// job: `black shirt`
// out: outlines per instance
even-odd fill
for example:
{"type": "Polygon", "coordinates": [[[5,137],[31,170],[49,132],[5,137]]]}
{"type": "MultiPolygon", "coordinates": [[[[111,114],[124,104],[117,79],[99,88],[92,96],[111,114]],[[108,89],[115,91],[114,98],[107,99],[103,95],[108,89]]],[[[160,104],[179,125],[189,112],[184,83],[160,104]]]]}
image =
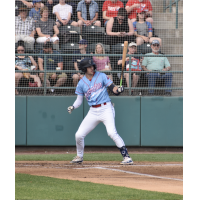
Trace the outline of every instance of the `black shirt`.
{"type": "Polygon", "coordinates": [[[87,20],[90,20],[90,16],[89,9],[90,4],[87,4],[86,2],[87,15],[87,20]]]}

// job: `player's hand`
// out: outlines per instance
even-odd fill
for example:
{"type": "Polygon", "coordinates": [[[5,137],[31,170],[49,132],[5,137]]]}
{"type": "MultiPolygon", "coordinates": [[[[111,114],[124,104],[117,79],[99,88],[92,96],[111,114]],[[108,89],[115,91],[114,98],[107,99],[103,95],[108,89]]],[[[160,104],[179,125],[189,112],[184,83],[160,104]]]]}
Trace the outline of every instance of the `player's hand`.
{"type": "Polygon", "coordinates": [[[124,90],[124,86],[118,86],[117,92],[120,93],[122,93],[124,90]]]}
{"type": "Polygon", "coordinates": [[[68,109],[69,114],[71,114],[74,109],[74,106],[69,106],[68,109]]]}

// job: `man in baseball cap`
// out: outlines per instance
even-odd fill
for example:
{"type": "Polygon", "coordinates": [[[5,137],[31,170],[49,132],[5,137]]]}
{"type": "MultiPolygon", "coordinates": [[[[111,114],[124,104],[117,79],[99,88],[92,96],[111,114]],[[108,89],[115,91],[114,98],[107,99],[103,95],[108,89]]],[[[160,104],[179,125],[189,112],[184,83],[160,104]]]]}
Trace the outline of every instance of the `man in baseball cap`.
{"type": "MultiPolygon", "coordinates": [[[[87,57],[80,54],[89,54],[91,53],[87,51],[87,44],[88,44],[87,40],[83,39],[81,40],[80,40],[78,44],[79,44],[79,51],[72,52],[74,53],[72,54],[77,55],[73,57],[72,61],[74,62],[74,66],[75,70],[79,71],[80,62],[85,58],[92,58],[90,57],[87,56],[87,57]]],[[[74,87],[76,87],[78,83],[78,82],[82,77],[83,79],[83,75],[79,73],[75,74],[74,72],[72,75],[74,87]]]]}

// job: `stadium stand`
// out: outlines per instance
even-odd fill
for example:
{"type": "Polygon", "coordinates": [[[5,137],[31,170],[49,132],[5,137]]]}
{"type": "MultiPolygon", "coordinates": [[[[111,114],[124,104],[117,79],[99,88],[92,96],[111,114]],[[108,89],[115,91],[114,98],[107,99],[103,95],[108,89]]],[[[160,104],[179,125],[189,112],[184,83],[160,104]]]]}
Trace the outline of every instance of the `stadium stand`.
{"type": "MultiPolygon", "coordinates": [[[[102,43],[104,46],[106,54],[122,54],[123,48],[123,43],[118,43],[118,40],[115,41],[115,45],[106,45],[106,28],[104,25],[105,21],[103,11],[103,6],[108,3],[108,1],[96,0],[99,8],[98,19],[101,23],[101,27],[95,26],[83,26],[82,28],[69,25],[59,27],[59,32],[58,36],[59,40],[59,45],[53,45],[53,49],[58,51],[62,54],[72,54],[79,49],[79,42],[82,38],[88,41],[87,51],[95,53],[95,47],[97,43],[102,43]]],[[[159,52],[165,55],[183,55],[183,0],[178,0],[178,23],[176,23],[176,5],[172,4],[172,12],[168,9],[163,9],[163,0],[151,0],[153,11],[153,24],[152,22],[153,30],[153,36],[162,39],[162,45],[159,52]]],[[[173,73],[172,87],[177,88],[181,88],[183,85],[183,75],[181,72],[183,69],[183,58],[181,57],[168,57],[169,62],[172,67],[172,71],[180,71],[180,73],[173,73]]],[[[27,54],[33,53],[38,54],[43,48],[43,44],[35,43],[33,46],[25,42],[24,45],[27,54]]],[[[53,19],[54,23],[56,21],[56,17],[53,13],[53,7],[59,3],[59,0],[54,0],[51,5],[48,0],[42,0],[42,5],[48,7],[49,11],[49,19],[53,19]]],[[[72,56],[63,55],[63,70],[74,70],[74,64],[72,60],[72,56]]],[[[80,1],[76,0],[73,1],[69,0],[65,0],[66,3],[72,6],[73,13],[71,19],[77,22],[78,21],[77,14],[77,6],[80,1]]],[[[144,54],[152,52],[151,46],[147,43],[145,43],[137,47],[137,54],[144,54]]],[[[119,56],[109,56],[112,68],[112,70],[121,70],[121,66],[118,65],[119,56]]],[[[15,2],[15,16],[19,18],[19,8],[23,7],[31,10],[30,6],[29,7],[19,0],[15,2]]],[[[67,82],[61,87],[73,87],[73,82],[69,72],[65,72],[67,75],[67,82]]],[[[147,79],[141,77],[136,87],[148,87],[147,79]]],[[[74,89],[59,89],[59,94],[66,95],[71,93],[74,89]]],[[[174,89],[172,92],[172,96],[182,95],[183,93],[182,89],[174,89]]],[[[112,73],[114,82],[115,84],[119,84],[119,78],[117,77],[117,73],[112,73]]],[[[27,86],[23,80],[20,80],[19,85],[15,87],[27,86]]],[[[125,8],[128,1],[126,0],[121,0],[122,5],[120,6],[125,8]]],[[[156,83],[156,87],[164,87],[162,80],[161,82],[156,83]]],[[[25,89],[18,93],[26,96],[26,89],[25,89]]],[[[43,93],[43,89],[38,89],[38,95],[43,93]]],[[[143,96],[148,89],[141,90],[143,96]]],[[[166,0],[166,5],[169,5],[170,0],[166,0]]],[[[36,40],[38,37],[37,32],[34,36],[36,40]]],[[[16,40],[15,51],[16,51],[18,44],[16,40]]],[[[33,56],[33,57],[37,63],[37,56],[33,56]]],[[[122,80],[125,87],[126,87],[126,81],[122,80]]],[[[129,95],[127,92],[123,95],[129,95]]],[[[26,2],[30,3],[33,1],[28,1],[26,2]]],[[[163,94],[162,91],[158,94],[163,94]]],[[[37,94],[37,92],[32,94],[37,94]]]]}

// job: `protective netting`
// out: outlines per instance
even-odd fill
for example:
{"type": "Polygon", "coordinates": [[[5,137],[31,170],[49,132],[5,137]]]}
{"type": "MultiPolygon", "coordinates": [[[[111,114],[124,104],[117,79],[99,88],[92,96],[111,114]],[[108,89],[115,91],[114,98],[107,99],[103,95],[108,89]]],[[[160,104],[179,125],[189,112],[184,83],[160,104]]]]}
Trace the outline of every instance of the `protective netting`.
{"type": "Polygon", "coordinates": [[[79,71],[79,64],[82,59],[89,56],[95,62],[98,71],[106,73],[110,79],[112,79],[115,85],[119,85],[122,66],[122,58],[124,41],[128,41],[127,55],[122,83],[125,88],[123,95],[127,96],[132,95],[136,96],[141,95],[156,95],[179,96],[183,95],[183,0],[150,0],[109,1],[94,0],[71,1],[65,0],[23,1],[15,1],[15,54],[15,95],[75,95],[75,89],[79,80],[84,76],[83,72],[79,71]],[[159,55],[163,56],[155,57],[150,55],[159,55]]]}

